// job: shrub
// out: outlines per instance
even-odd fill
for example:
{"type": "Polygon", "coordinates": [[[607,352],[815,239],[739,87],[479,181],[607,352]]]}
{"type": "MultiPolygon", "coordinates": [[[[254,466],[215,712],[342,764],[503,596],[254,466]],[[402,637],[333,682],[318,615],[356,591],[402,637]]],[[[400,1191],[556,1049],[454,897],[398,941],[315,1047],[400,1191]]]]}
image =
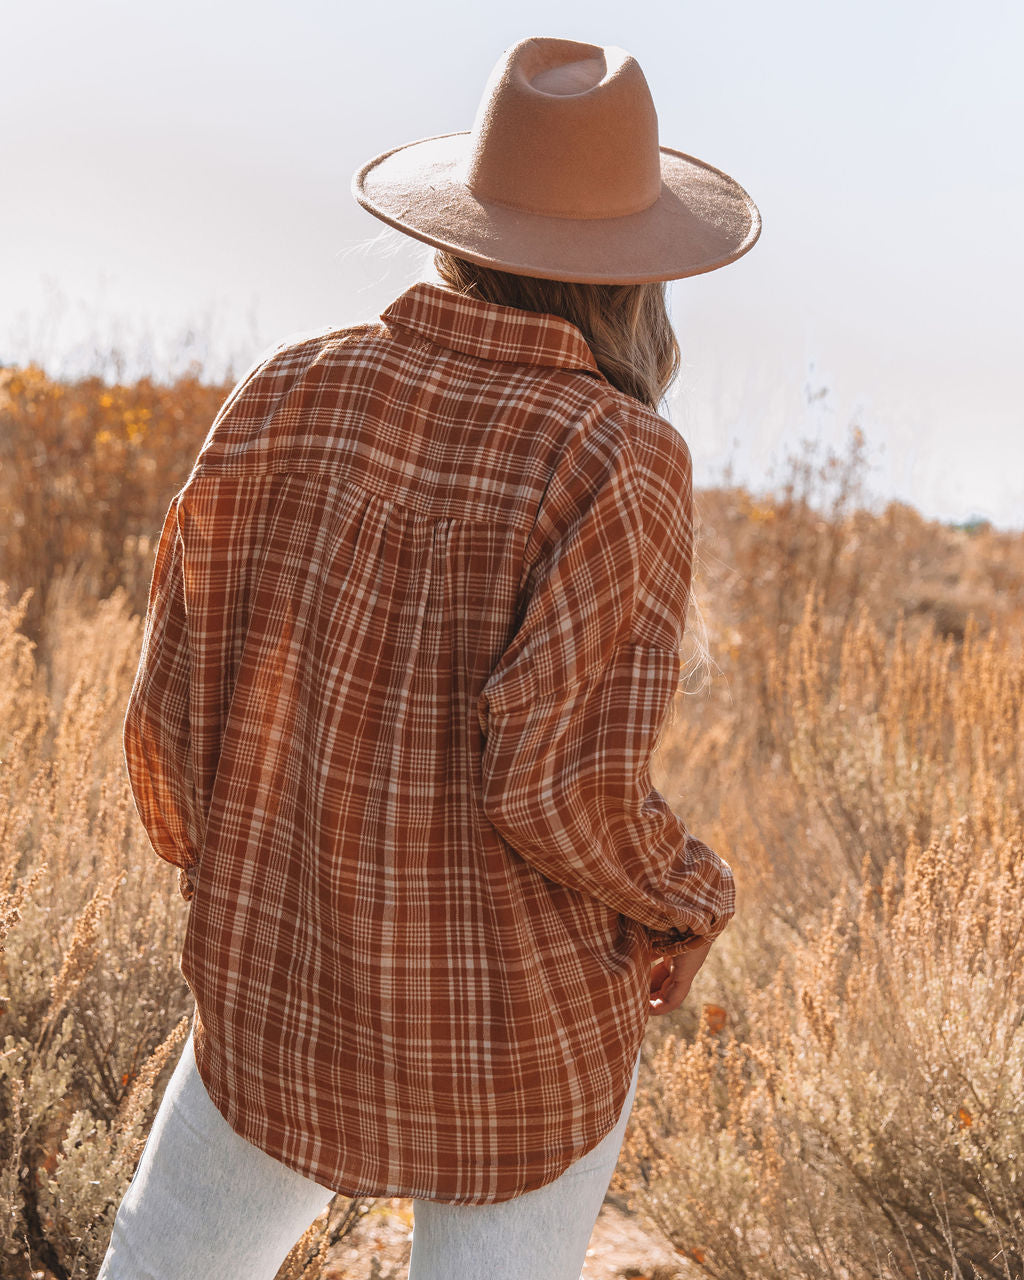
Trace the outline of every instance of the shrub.
{"type": "Polygon", "coordinates": [[[777,912],[773,939],[740,918],[731,931],[731,956],[742,950],[748,929],[756,952],[772,945],[774,963],[731,987],[729,1018],[690,1020],[689,1035],[667,1035],[657,1047],[630,1126],[622,1176],[641,1212],[708,1276],[740,1280],[990,1277],[1018,1280],[1024,1268],[1024,1133],[1019,1114],[1024,1081],[1024,656],[1015,635],[969,633],[961,651],[936,635],[910,643],[900,632],[889,642],[863,618],[843,628],[839,676],[830,679],[823,668],[822,620],[812,608],[798,627],[773,688],[781,713],[792,807],[802,820],[779,866],[777,845],[746,849],[739,869],[760,867],[754,899],[767,904],[794,892],[797,845],[804,856],[802,910],[777,912]],[[814,905],[816,879],[826,885],[833,902],[815,913],[814,905]]]}
{"type": "Polygon", "coordinates": [[[49,591],[58,579],[74,570],[92,598],[103,598],[119,587],[125,590],[134,609],[143,610],[157,535],[172,494],[183,483],[228,387],[206,385],[193,373],[165,386],[146,378],[128,385],[109,385],[94,377],[59,382],[34,365],[23,369],[0,369],[0,506],[6,513],[0,529],[0,577],[16,595],[33,590],[22,627],[37,638],[49,591]]]}
{"type": "Polygon", "coordinates": [[[0,1255],[4,1277],[26,1280],[39,1265],[59,1277],[90,1275],[106,1247],[114,1210],[135,1166],[152,1117],[154,1091],[187,1032],[188,992],[174,961],[182,924],[172,885],[150,874],[152,853],[139,826],[124,775],[119,736],[124,698],[137,658],[141,630],[119,593],[82,619],[60,610],[52,622],[60,633],[48,674],[37,670],[29,641],[17,629],[26,605],[0,604],[0,737],[3,748],[3,852],[0,858],[0,1188],[0,1255]]]}

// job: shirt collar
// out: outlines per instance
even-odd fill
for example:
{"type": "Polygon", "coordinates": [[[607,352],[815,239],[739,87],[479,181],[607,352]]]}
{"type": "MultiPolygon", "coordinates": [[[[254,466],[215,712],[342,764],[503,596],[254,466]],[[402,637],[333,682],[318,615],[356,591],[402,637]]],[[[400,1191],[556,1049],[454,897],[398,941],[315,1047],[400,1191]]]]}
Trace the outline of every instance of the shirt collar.
{"type": "Polygon", "coordinates": [[[413,331],[440,346],[488,360],[581,370],[601,376],[591,350],[578,329],[560,317],[498,305],[465,296],[443,286],[419,281],[407,290],[381,314],[381,319],[388,326],[396,325],[413,331]]]}

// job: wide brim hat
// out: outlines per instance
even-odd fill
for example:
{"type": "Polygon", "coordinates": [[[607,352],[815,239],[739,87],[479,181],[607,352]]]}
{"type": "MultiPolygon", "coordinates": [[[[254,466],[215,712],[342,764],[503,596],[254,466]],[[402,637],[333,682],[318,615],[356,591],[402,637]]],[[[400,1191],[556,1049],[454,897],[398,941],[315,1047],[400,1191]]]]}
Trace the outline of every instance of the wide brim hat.
{"type": "Polygon", "coordinates": [[[646,79],[636,60],[623,50],[558,39],[530,38],[508,49],[491,72],[471,131],[424,138],[378,155],[355,173],[352,194],[370,213],[403,233],[484,266],[526,276],[589,283],[623,284],[684,278],[726,266],[750,250],[759,236],[762,221],[753,200],[733,178],[701,159],[660,145],[656,112],[646,79]]]}

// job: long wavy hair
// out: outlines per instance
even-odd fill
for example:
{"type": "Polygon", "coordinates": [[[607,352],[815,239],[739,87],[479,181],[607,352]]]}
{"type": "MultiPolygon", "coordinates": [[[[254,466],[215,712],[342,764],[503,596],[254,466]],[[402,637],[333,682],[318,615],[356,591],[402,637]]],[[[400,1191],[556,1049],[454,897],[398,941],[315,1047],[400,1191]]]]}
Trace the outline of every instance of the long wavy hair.
{"type": "Polygon", "coordinates": [[[680,366],[680,349],[667,312],[666,284],[662,283],[615,285],[564,282],[517,275],[475,264],[438,248],[433,254],[434,268],[443,282],[454,290],[495,304],[556,315],[576,326],[585,338],[602,373],[613,386],[657,411],[680,366]]]}

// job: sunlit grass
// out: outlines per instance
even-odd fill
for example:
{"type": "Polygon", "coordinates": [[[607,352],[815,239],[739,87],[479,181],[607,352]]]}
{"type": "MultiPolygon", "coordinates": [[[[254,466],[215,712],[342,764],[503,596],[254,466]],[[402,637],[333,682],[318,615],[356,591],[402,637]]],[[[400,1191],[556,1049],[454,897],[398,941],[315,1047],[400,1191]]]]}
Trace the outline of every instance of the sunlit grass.
{"type": "MultiPolygon", "coordinates": [[[[740,906],[680,1013],[651,1022],[637,1102],[616,1180],[641,1215],[680,1251],[680,1273],[740,1280],[1020,1277],[1024,1268],[1021,1098],[1024,1094],[1024,654],[1024,535],[942,526],[897,503],[871,511],[863,494],[864,443],[854,436],[843,456],[797,452],[773,495],[725,487],[698,495],[702,524],[696,585],[711,665],[696,660],[657,761],[657,781],[690,825],[734,865],[740,906]]],[[[162,874],[134,812],[123,769],[119,730],[138,651],[155,534],[227,389],[191,373],[168,385],[87,378],[61,382],[28,367],[0,371],[0,578],[8,587],[0,612],[0,1169],[0,1275],[11,1278],[93,1276],[159,1097],[182,1042],[192,999],[177,968],[186,909],[169,868],[162,874]]],[[[331,1239],[352,1225],[340,1201],[296,1248],[285,1273],[311,1280],[323,1271],[331,1239]]]]}

